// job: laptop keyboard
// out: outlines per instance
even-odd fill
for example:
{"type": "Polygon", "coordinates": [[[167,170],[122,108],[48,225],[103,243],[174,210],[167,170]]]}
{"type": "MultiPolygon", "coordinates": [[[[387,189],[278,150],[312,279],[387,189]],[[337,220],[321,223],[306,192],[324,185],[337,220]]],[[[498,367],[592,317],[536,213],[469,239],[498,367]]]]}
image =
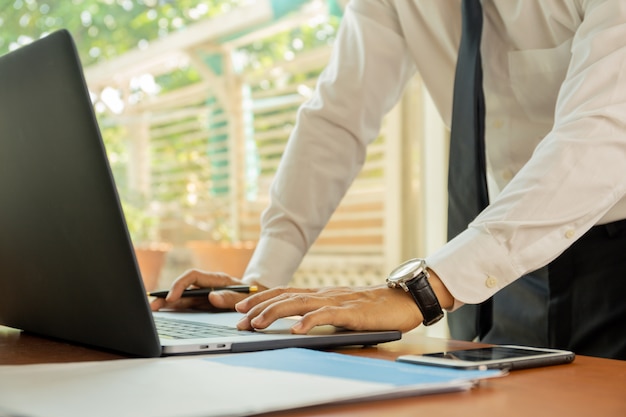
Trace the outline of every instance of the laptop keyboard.
{"type": "Polygon", "coordinates": [[[185,339],[196,338],[219,337],[230,336],[234,335],[239,336],[245,336],[253,334],[252,332],[240,331],[232,327],[206,323],[193,322],[184,320],[160,317],[154,317],[157,330],[160,337],[167,339],[185,339]]]}

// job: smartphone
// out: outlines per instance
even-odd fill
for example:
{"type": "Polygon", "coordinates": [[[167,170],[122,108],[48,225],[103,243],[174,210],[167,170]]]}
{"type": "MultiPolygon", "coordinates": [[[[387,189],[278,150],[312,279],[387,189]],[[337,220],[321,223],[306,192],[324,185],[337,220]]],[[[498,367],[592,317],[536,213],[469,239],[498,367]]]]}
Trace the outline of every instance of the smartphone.
{"type": "Polygon", "coordinates": [[[575,354],[571,351],[552,349],[510,345],[498,345],[489,347],[476,348],[446,352],[442,352],[419,355],[404,355],[397,358],[398,361],[426,365],[463,369],[504,369],[508,370],[537,367],[569,363],[574,360],[575,354]]]}

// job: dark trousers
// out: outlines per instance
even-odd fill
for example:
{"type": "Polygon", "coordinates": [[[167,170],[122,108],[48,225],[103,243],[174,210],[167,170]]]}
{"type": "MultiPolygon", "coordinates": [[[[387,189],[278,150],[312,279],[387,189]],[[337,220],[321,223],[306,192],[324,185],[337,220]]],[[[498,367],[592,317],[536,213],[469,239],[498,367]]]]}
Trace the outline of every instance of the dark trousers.
{"type": "Polygon", "coordinates": [[[605,225],[595,226],[556,259],[544,268],[522,277],[496,294],[492,299],[490,307],[467,305],[448,315],[451,336],[456,339],[481,341],[496,344],[514,344],[560,348],[571,350],[578,354],[626,360],[626,219],[605,225]]]}

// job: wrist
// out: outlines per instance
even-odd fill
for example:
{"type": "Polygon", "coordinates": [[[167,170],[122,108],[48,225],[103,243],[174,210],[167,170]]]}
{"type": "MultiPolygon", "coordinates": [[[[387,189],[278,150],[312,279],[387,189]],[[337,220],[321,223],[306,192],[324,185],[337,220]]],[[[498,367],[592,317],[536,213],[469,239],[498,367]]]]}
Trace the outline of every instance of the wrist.
{"type": "MultiPolygon", "coordinates": [[[[438,297],[434,291],[429,279],[429,271],[424,259],[414,258],[404,262],[391,271],[386,280],[388,287],[400,289],[410,294],[421,313],[424,325],[429,326],[438,322],[444,315],[438,297]]],[[[436,282],[441,283],[437,277],[436,282]]]]}
{"type": "Polygon", "coordinates": [[[436,272],[429,268],[427,270],[429,274],[428,280],[441,306],[445,310],[449,310],[453,308],[455,299],[454,298],[445,285],[439,277],[436,272]]]}

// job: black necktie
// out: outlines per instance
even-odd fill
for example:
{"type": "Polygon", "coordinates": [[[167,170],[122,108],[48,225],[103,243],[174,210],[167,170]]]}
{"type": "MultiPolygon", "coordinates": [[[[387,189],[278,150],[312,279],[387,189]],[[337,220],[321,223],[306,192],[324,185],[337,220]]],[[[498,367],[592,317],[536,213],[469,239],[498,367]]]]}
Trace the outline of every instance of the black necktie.
{"type": "MultiPolygon", "coordinates": [[[[467,228],[467,226],[489,203],[486,179],[484,133],[484,117],[485,109],[482,85],[482,67],[480,51],[483,17],[480,0],[463,0],[462,9],[462,33],[455,76],[453,107],[451,127],[448,188],[448,236],[449,240],[467,228]]],[[[453,338],[472,340],[476,336],[484,337],[491,327],[492,319],[492,300],[490,299],[477,306],[467,305],[448,316],[450,331],[453,338]]]]}
{"type": "Polygon", "coordinates": [[[484,127],[484,99],[482,87],[482,72],[480,46],[483,18],[480,0],[463,0],[463,15],[462,34],[455,76],[454,95],[451,129],[448,189],[449,193],[448,222],[448,240],[465,230],[467,226],[488,204],[488,197],[485,168],[484,127]]]}

